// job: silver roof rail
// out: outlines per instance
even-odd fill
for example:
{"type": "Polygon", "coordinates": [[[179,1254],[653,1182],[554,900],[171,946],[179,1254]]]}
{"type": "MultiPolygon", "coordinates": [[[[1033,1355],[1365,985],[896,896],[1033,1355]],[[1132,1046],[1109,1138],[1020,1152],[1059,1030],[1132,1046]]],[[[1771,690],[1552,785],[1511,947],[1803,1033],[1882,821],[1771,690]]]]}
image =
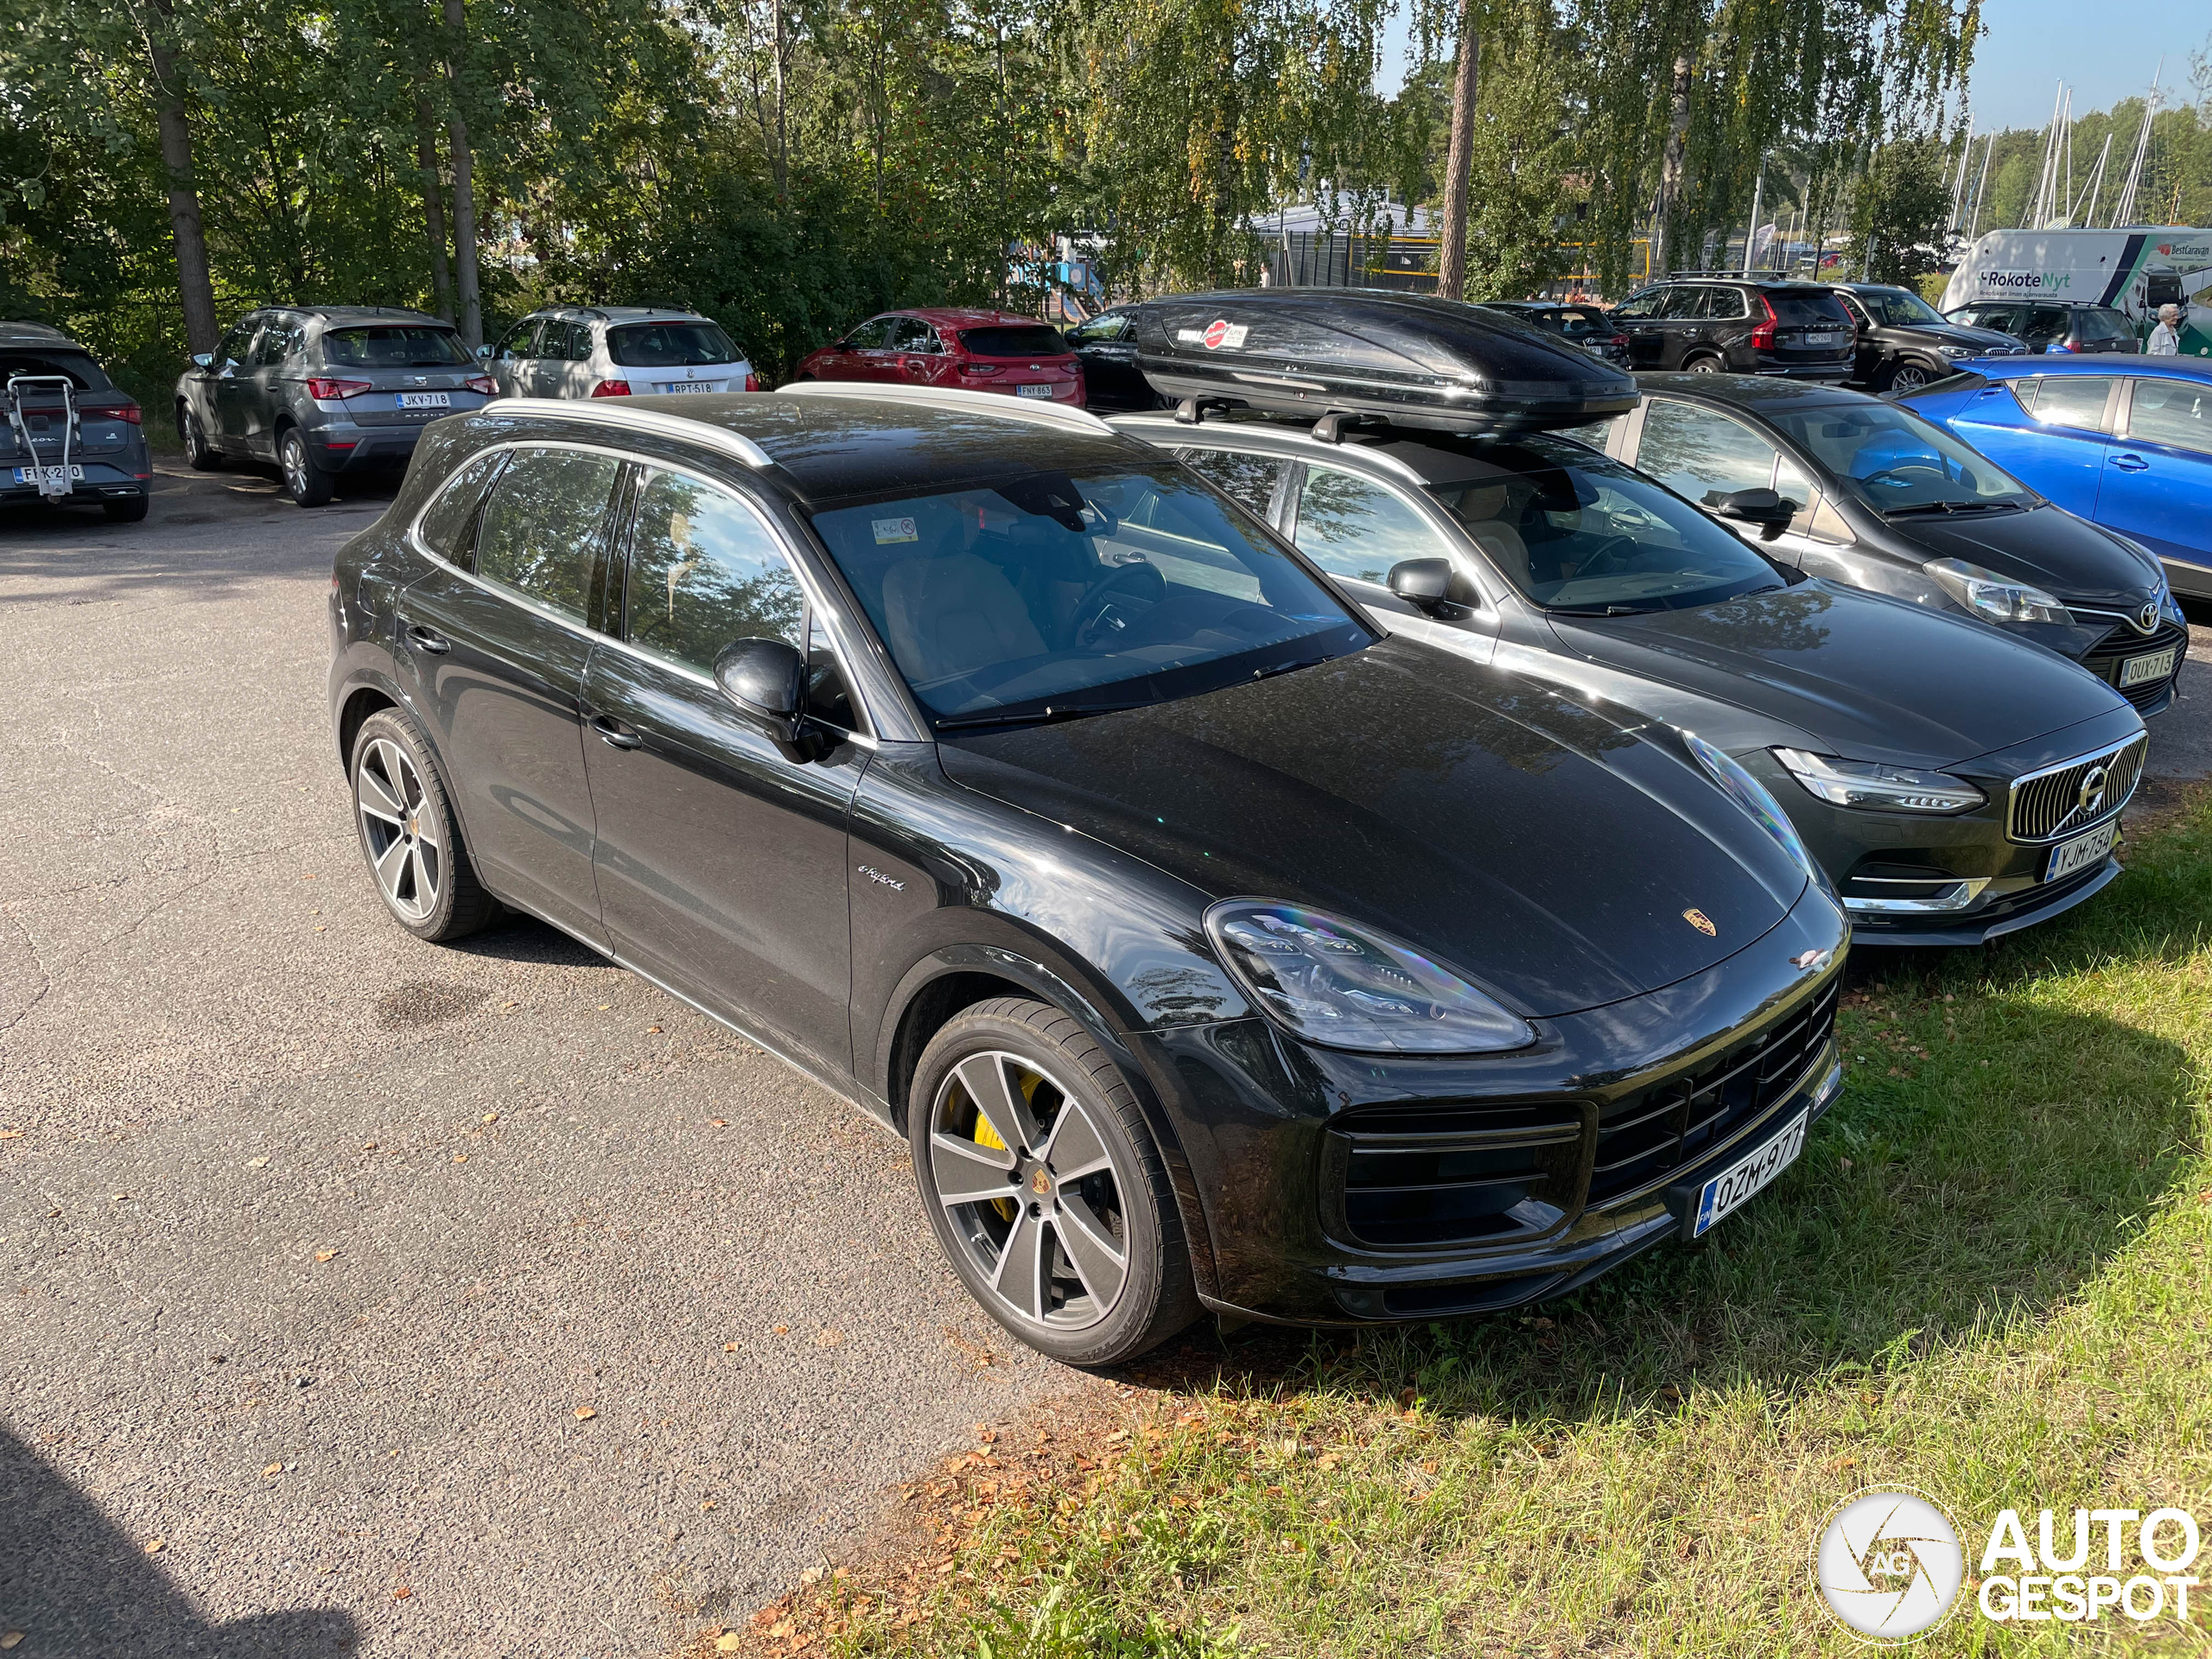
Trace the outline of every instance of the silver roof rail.
{"type": "Polygon", "coordinates": [[[484,404],[474,414],[512,413],[573,420],[583,424],[615,427],[696,443],[718,450],[756,469],[766,470],[777,464],[766,450],[749,437],[704,421],[658,411],[625,407],[608,398],[584,401],[531,397],[503,397],[484,404]]]}
{"type": "Polygon", "coordinates": [[[775,394],[861,398],[873,401],[906,404],[1052,425],[1095,435],[1116,435],[1115,429],[1090,410],[1023,399],[1013,395],[957,389],[874,383],[810,381],[784,385],[775,394]]]}

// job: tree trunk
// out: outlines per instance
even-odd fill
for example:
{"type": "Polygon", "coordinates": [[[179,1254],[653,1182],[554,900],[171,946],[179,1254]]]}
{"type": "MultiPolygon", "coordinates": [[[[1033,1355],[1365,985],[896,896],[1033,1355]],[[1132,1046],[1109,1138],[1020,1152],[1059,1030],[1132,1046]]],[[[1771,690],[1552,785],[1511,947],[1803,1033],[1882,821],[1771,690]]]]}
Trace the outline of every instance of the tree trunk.
{"type": "Polygon", "coordinates": [[[448,258],[443,190],[440,176],[434,117],[428,97],[418,92],[415,99],[417,124],[417,156],[430,260],[435,314],[449,322],[454,320],[452,273],[448,258]]]}
{"type": "Polygon", "coordinates": [[[1675,56],[1670,84],[1669,129],[1663,149],[1659,197],[1652,241],[1650,276],[1656,281],[1667,275],[1674,248],[1675,225],[1682,193],[1692,66],[1690,55],[1686,51],[1675,56]]]}
{"type": "Polygon", "coordinates": [[[1478,56],[1476,0],[1461,0],[1461,17],[1451,127],[1448,144],[1440,251],[1438,295],[1455,301],[1465,297],[1470,178],[1478,82],[1478,56]]]}
{"type": "Polygon", "coordinates": [[[466,119],[462,108],[461,63],[465,44],[463,0],[443,0],[443,15],[450,38],[447,72],[454,104],[449,122],[449,147],[453,181],[453,211],[455,261],[457,326],[464,341],[472,350],[482,343],[482,325],[479,290],[476,223],[473,187],[473,162],[466,119]]]}
{"type": "Polygon", "coordinates": [[[189,350],[194,353],[213,351],[219,336],[200,201],[194,175],[191,133],[176,54],[165,33],[174,14],[166,0],[155,0],[160,19],[150,39],[150,50],[161,151],[166,177],[180,295],[189,350]]]}

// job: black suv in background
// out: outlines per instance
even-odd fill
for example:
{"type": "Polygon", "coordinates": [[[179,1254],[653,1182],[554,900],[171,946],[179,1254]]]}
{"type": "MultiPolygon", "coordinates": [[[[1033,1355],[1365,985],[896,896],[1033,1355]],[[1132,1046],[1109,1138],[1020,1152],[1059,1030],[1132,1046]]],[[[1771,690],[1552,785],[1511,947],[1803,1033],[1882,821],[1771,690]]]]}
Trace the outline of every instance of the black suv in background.
{"type": "Polygon", "coordinates": [[[1833,289],[1858,328],[1858,350],[1853,382],[1868,390],[1906,394],[1954,372],[1960,359],[2023,355],[2025,349],[2017,339],[1993,328],[1975,327],[1948,321],[1917,294],[1902,287],[1872,283],[1837,284],[1833,289]]]}
{"type": "Polygon", "coordinates": [[[1641,290],[1612,312],[1612,321],[1627,340],[1630,365],[1636,370],[1761,374],[1821,381],[1842,381],[1853,372],[1856,349],[1854,324],[1840,300],[1826,286],[1747,277],[1685,276],[1641,290]]]}
{"type": "Polygon", "coordinates": [[[1597,304],[1526,301],[1487,302],[1484,308],[1503,314],[1565,339],[1604,360],[1624,369],[1632,367],[1626,335],[1622,334],[1605,308],[1597,304]]]}
{"type": "Polygon", "coordinates": [[[2004,333],[2024,344],[2029,353],[2140,354],[2141,344],[2123,313],[2107,306],[2084,302],[1995,300],[1974,302],[1942,315],[1952,324],[2004,333]]]}

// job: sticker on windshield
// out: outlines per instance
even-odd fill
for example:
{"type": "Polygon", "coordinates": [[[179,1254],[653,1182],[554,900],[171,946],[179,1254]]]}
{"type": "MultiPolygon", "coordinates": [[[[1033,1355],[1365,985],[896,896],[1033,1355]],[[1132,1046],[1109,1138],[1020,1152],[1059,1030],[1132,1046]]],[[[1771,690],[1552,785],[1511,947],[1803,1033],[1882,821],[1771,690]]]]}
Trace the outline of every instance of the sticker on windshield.
{"type": "Polygon", "coordinates": [[[871,525],[874,541],[877,545],[918,542],[918,537],[916,521],[912,517],[871,519],[871,525]]]}

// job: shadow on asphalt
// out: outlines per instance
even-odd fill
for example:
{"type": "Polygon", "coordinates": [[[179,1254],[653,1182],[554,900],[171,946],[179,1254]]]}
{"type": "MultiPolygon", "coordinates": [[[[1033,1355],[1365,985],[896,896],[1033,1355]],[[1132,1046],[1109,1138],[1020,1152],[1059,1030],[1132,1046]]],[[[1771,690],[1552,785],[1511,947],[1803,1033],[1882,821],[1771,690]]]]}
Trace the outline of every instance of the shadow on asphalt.
{"type": "Polygon", "coordinates": [[[493,924],[482,931],[442,947],[454,953],[513,963],[556,966],[614,966],[611,959],[550,925],[530,917],[510,912],[509,918],[493,924]]]}
{"type": "Polygon", "coordinates": [[[352,1653],[359,1638],[355,1620],[342,1609],[313,1608],[262,1614],[218,1625],[201,1617],[142,1541],[124,1535],[92,1503],[14,1435],[0,1429],[0,1630],[22,1632],[22,1652],[118,1659],[317,1659],[352,1653]]]}

